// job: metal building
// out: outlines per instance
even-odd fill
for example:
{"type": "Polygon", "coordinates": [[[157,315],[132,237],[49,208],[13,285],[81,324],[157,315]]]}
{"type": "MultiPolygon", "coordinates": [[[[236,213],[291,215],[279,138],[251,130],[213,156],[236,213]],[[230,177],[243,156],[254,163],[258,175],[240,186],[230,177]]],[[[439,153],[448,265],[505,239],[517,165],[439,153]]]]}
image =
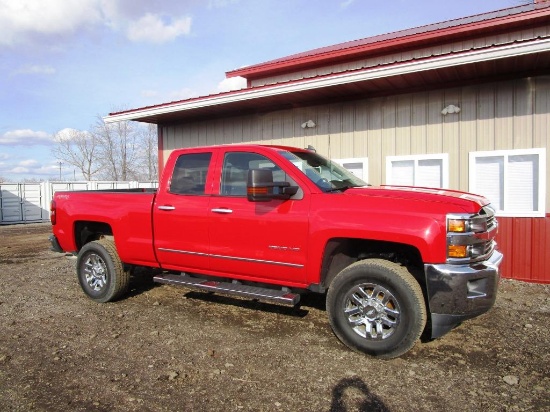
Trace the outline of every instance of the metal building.
{"type": "Polygon", "coordinates": [[[322,154],[338,161],[372,184],[400,184],[458,189],[483,194],[492,200],[500,217],[499,245],[506,257],[502,267],[503,276],[522,280],[550,283],[550,254],[546,252],[550,243],[550,196],[546,154],[550,139],[550,2],[535,3],[372,37],[305,52],[226,73],[227,77],[240,76],[248,79],[246,89],[114,113],[106,117],[106,121],[134,120],[158,124],[160,170],[170,151],[180,147],[247,142],[305,147],[312,145],[322,154]]]}

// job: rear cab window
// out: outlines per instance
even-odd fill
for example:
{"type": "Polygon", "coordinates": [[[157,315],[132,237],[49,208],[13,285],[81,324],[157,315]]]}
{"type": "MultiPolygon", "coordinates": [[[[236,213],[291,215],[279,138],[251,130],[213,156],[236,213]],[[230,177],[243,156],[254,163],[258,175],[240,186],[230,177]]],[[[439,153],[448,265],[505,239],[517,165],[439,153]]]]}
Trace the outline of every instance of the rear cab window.
{"type": "Polygon", "coordinates": [[[206,191],[206,185],[207,177],[212,158],[212,152],[203,152],[199,153],[182,154],[176,160],[171,179],[169,188],[169,192],[173,194],[186,195],[205,195],[206,191]]]}

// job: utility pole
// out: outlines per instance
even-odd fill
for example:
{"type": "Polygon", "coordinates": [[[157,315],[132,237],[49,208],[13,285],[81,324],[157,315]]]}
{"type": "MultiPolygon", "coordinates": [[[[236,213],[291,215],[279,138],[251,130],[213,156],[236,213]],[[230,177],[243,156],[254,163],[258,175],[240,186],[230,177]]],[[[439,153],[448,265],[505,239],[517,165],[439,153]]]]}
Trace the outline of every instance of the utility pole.
{"type": "Polygon", "coordinates": [[[61,182],[62,176],[62,171],[61,166],[62,168],[62,162],[59,162],[59,179],[61,182]]]}

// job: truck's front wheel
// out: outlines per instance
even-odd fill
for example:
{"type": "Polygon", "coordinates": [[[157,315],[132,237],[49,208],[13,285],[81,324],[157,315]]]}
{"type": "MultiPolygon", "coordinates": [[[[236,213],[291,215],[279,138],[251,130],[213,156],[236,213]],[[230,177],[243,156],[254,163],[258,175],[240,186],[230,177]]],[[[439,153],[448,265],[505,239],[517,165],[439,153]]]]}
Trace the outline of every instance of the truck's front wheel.
{"type": "Polygon", "coordinates": [[[123,295],[128,289],[130,277],[129,272],[124,270],[124,266],[119,257],[114,244],[111,240],[105,239],[89,242],[83,247],[79,253],[77,261],[77,274],[79,282],[84,292],[92,299],[98,302],[103,303],[115,300],[123,295]]]}
{"type": "Polygon", "coordinates": [[[397,357],[410,350],[422,333],[426,323],[426,310],[422,291],[418,283],[405,267],[398,264],[380,259],[369,259],[354,263],[340,272],[331,284],[327,296],[327,312],[332,329],[339,339],[350,348],[367,354],[387,359],[397,357]]]}

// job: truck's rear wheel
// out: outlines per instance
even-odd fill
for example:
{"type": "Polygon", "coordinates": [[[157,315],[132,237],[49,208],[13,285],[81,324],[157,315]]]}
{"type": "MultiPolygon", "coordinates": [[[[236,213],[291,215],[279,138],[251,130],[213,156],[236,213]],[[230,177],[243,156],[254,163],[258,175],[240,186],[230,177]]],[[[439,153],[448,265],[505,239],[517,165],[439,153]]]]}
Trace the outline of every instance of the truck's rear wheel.
{"type": "Polygon", "coordinates": [[[426,310],[422,290],[418,283],[405,267],[395,263],[379,259],[369,259],[354,263],[340,272],[331,284],[327,296],[327,312],[332,329],[338,338],[351,349],[381,358],[387,359],[397,357],[410,350],[423,332],[426,322],[426,310]]]}
{"type": "Polygon", "coordinates": [[[123,295],[128,289],[130,277],[129,271],[124,270],[124,266],[119,257],[114,244],[111,240],[101,239],[101,240],[89,242],[83,247],[79,253],[77,261],[77,274],[79,282],[84,292],[92,299],[98,302],[103,303],[115,300],[123,295]]]}

